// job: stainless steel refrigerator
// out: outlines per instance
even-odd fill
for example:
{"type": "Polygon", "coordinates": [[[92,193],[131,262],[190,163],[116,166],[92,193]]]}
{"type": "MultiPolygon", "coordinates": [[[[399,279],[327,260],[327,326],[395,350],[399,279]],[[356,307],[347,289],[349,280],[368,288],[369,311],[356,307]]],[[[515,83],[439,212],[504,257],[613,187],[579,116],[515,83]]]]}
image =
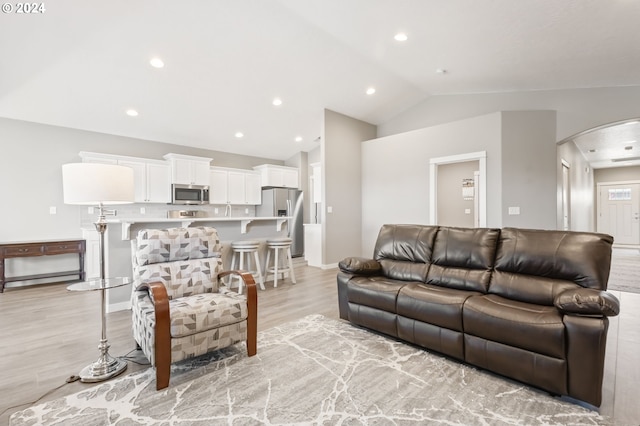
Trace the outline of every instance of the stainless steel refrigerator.
{"type": "Polygon", "coordinates": [[[256,215],[265,217],[270,216],[291,216],[287,223],[288,235],[292,240],[291,252],[293,257],[303,256],[304,252],[303,209],[303,194],[302,190],[283,188],[271,188],[262,190],[262,204],[256,207],[256,215]]]}

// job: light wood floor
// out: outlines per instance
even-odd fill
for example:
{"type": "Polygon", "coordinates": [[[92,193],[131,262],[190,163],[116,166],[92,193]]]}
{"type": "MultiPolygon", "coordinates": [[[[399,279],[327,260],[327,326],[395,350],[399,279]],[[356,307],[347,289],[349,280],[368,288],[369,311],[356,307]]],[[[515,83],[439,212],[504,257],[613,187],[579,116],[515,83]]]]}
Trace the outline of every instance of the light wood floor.
{"type": "MultiPolygon", "coordinates": [[[[97,359],[100,334],[100,298],[98,292],[67,292],[64,284],[7,289],[0,297],[0,425],[8,424],[10,414],[25,408],[44,395],[40,402],[61,397],[95,385],[77,382],[66,384],[66,379],[97,359]]],[[[613,417],[622,425],[640,425],[640,404],[636,403],[640,389],[640,371],[637,367],[640,356],[640,294],[611,292],[622,300],[622,315],[612,318],[607,347],[607,359],[603,389],[604,397],[600,412],[613,417]]],[[[336,282],[336,270],[326,270],[305,266],[297,266],[296,271],[298,284],[294,285],[287,279],[274,289],[269,281],[266,291],[259,291],[259,330],[264,330],[312,314],[321,314],[330,318],[338,318],[336,282]]],[[[111,345],[110,354],[121,357],[134,349],[129,310],[108,314],[107,336],[111,345]]],[[[125,374],[149,367],[129,362],[125,374]]]]}

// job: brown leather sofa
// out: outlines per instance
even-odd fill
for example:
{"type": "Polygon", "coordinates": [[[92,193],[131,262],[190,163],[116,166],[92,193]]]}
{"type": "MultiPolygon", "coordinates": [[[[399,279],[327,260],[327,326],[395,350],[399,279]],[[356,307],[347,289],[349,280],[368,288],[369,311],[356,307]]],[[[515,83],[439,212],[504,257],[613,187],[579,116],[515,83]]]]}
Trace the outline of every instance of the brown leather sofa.
{"type": "Polygon", "coordinates": [[[609,235],[577,232],[516,229],[475,229],[412,225],[384,225],[380,230],[372,259],[353,257],[340,261],[337,279],[340,317],[358,325],[386,334],[545,390],[555,395],[566,395],[596,406],[600,406],[608,317],[619,314],[619,301],[606,291],[609,273],[613,238],[609,235]]]}

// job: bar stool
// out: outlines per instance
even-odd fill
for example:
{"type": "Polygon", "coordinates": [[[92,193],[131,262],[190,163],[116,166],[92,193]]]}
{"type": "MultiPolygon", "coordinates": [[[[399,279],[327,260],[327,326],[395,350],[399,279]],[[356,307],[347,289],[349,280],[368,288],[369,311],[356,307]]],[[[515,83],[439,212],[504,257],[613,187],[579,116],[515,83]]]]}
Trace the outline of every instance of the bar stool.
{"type": "MultiPolygon", "coordinates": [[[[235,269],[236,262],[236,258],[239,258],[239,269],[244,270],[244,259],[246,254],[247,269],[251,264],[251,256],[253,253],[255,270],[248,270],[251,274],[257,275],[259,284],[261,289],[265,290],[263,277],[260,266],[261,264],[258,253],[259,245],[259,241],[232,241],[231,246],[232,251],[231,270],[235,269]]],[[[238,278],[239,293],[242,293],[242,279],[239,277],[230,277],[229,286],[233,283],[233,279],[238,278]]]]}
{"type": "Polygon", "coordinates": [[[290,279],[294,285],[296,282],[292,261],[291,250],[292,238],[275,238],[267,240],[267,258],[265,266],[265,279],[268,278],[268,274],[273,274],[274,278],[274,287],[277,287],[278,279],[278,275],[282,274],[283,281],[285,277],[285,273],[289,273],[290,279]],[[269,266],[272,250],[274,254],[273,266],[269,266]],[[281,250],[283,254],[279,254],[281,250]]]}

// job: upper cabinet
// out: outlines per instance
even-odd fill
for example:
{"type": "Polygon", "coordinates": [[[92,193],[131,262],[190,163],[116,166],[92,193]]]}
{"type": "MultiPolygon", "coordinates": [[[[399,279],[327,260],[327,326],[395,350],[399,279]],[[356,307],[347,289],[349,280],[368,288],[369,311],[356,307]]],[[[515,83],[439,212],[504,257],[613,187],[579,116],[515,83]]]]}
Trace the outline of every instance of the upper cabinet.
{"type": "Polygon", "coordinates": [[[211,167],[210,174],[210,204],[257,205],[261,204],[261,178],[258,172],[247,170],[216,167],[211,167]]]}
{"type": "Polygon", "coordinates": [[[203,185],[208,186],[210,183],[210,168],[211,158],[199,157],[177,154],[170,153],[162,157],[169,161],[171,166],[171,183],[193,185],[203,185]]]}
{"type": "Polygon", "coordinates": [[[171,174],[169,165],[165,161],[115,155],[85,152],[81,152],[80,156],[84,162],[88,162],[106,164],[116,164],[132,168],[134,172],[134,201],[140,203],[167,203],[171,202],[170,183],[171,174]]]}
{"type": "Polygon", "coordinates": [[[299,188],[299,173],[297,168],[275,165],[266,164],[253,167],[253,168],[261,173],[262,187],[272,187],[299,188]]]}

